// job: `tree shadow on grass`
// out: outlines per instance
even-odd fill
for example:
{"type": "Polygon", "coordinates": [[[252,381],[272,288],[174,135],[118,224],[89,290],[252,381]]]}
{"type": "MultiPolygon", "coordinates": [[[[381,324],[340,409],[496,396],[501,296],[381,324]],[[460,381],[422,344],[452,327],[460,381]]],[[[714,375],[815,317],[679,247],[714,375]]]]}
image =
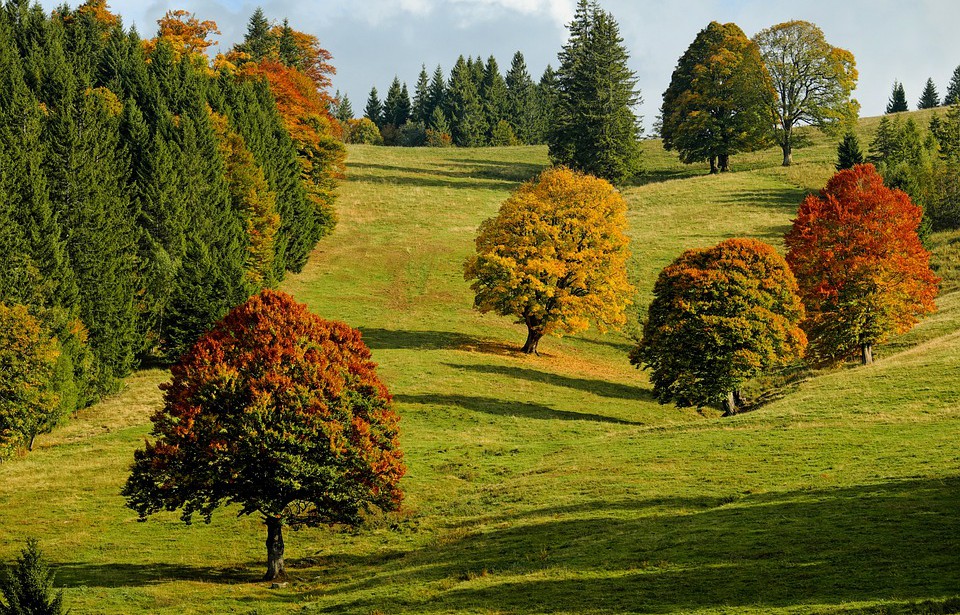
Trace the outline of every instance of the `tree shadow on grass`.
{"type": "Polygon", "coordinates": [[[357,181],[428,187],[487,187],[491,184],[498,184],[507,187],[526,181],[535,176],[546,167],[533,163],[509,163],[493,160],[462,159],[445,162],[443,167],[432,167],[416,169],[401,166],[371,163],[356,163],[349,165],[348,178],[357,181]],[[482,186],[472,185],[477,180],[483,180],[482,186]]]}
{"type": "Polygon", "coordinates": [[[493,398],[456,395],[408,395],[400,394],[394,396],[394,400],[401,403],[460,407],[466,410],[500,416],[544,420],[585,421],[634,426],[641,426],[645,424],[593,413],[575,411],[559,410],[543,405],[525,402],[514,402],[493,398]]]}
{"type": "Polygon", "coordinates": [[[741,190],[724,194],[718,201],[722,204],[751,205],[759,206],[764,208],[777,209],[789,214],[795,214],[800,204],[809,192],[799,187],[790,187],[746,190],[741,190]]]}
{"type": "Polygon", "coordinates": [[[502,355],[519,355],[519,348],[493,340],[456,332],[440,331],[392,330],[378,328],[360,327],[364,342],[373,350],[399,349],[408,350],[458,350],[488,353],[502,355]]]}
{"type": "Polygon", "coordinates": [[[613,399],[656,401],[650,390],[639,387],[601,380],[576,378],[520,367],[489,365],[476,365],[446,364],[451,368],[487,374],[511,377],[554,386],[574,389],[613,399]]]}
{"type": "Polygon", "coordinates": [[[582,511],[589,518],[568,518],[568,508],[536,510],[518,523],[496,519],[475,530],[465,529],[374,570],[339,569],[328,579],[329,597],[343,596],[329,611],[364,614],[375,608],[382,611],[439,612],[540,612],[552,608],[591,613],[666,612],[727,609],[800,607],[803,612],[834,612],[849,602],[942,600],[960,588],[960,566],[955,559],[960,546],[960,478],[897,481],[832,489],[794,491],[707,500],[692,507],[689,498],[642,500],[634,504],[598,501],[582,511]],[[442,588],[427,598],[399,592],[396,600],[383,588],[427,586],[442,588]],[[349,595],[375,588],[379,589],[377,600],[349,595]]]}
{"type": "Polygon", "coordinates": [[[102,587],[106,588],[137,587],[162,584],[173,581],[184,581],[220,584],[241,584],[261,581],[265,566],[265,562],[252,562],[239,566],[222,568],[158,563],[136,564],[127,563],[105,564],[96,564],[77,562],[54,564],[57,586],[68,587],[102,587]]]}

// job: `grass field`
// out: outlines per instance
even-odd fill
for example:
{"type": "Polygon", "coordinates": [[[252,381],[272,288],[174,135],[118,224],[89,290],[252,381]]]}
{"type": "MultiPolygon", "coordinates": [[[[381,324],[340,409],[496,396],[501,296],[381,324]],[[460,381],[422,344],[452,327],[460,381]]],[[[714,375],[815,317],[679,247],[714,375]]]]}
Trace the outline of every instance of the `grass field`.
{"type": "MultiPolygon", "coordinates": [[[[803,195],[820,187],[832,173],[835,141],[815,134],[813,146],[797,151],[795,167],[781,168],[778,150],[733,158],[734,173],[709,177],[703,168],[682,166],[654,141],[646,143],[647,183],[626,189],[632,240],[631,278],[639,290],[631,326],[624,333],[544,339],[540,358],[518,354],[525,330],[504,318],[475,313],[461,270],[479,223],[493,214],[512,189],[547,165],[546,149],[418,150],[351,146],[337,231],[320,245],[304,271],[283,286],[323,317],[341,319],[361,329],[403,418],[403,443],[409,467],[404,510],[357,531],[308,529],[286,536],[290,585],[275,590],[262,583],[265,532],[260,520],[221,510],[211,525],[184,526],[173,513],[139,523],[118,494],[135,450],[148,432],[148,416],[158,406],[164,371],[144,371],[128,379],[125,390],[43,439],[28,457],[0,465],[0,560],[12,560],[27,535],[39,537],[75,614],[94,613],[666,613],[958,613],[960,589],[960,236],[935,236],[935,258],[945,283],[939,313],[877,351],[876,365],[819,372],[791,385],[755,411],[729,419],[656,404],[643,372],[633,369],[625,358],[658,272],[682,250],[734,236],[758,237],[782,247],[782,236],[803,195]]],[[[861,122],[861,143],[868,144],[876,119],[861,122]]]]}

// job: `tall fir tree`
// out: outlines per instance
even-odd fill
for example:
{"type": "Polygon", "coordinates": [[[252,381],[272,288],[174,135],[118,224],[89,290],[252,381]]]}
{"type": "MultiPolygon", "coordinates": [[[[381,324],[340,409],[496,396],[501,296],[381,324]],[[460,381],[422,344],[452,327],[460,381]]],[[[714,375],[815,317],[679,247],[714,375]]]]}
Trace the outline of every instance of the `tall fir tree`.
{"type": "Polygon", "coordinates": [[[484,145],[484,128],[485,120],[476,85],[473,64],[468,64],[462,55],[457,61],[451,73],[448,95],[448,105],[452,137],[455,144],[462,147],[476,147],[484,145]]]}
{"type": "Polygon", "coordinates": [[[364,117],[369,118],[379,129],[383,126],[385,122],[383,106],[380,100],[376,87],[373,86],[368,97],[364,112],[364,117]]]}
{"type": "Polygon", "coordinates": [[[899,81],[895,81],[893,87],[890,99],[889,98],[885,113],[888,114],[903,112],[908,111],[908,105],[903,85],[899,81]]]}
{"type": "Polygon", "coordinates": [[[500,72],[498,64],[495,57],[491,55],[484,66],[484,74],[479,93],[480,98],[483,108],[485,120],[485,138],[490,143],[493,133],[499,123],[507,118],[507,87],[504,79],[500,72]]]}
{"type": "Polygon", "coordinates": [[[261,7],[257,7],[248,22],[247,31],[243,42],[238,46],[238,50],[250,55],[255,61],[259,61],[269,56],[273,52],[277,42],[276,37],[273,33],[270,23],[261,7]]]}
{"type": "Polygon", "coordinates": [[[395,76],[388,91],[383,107],[383,121],[385,125],[391,125],[398,128],[402,126],[409,117],[410,105],[409,95],[405,84],[401,85],[399,78],[395,76]]]}
{"type": "Polygon", "coordinates": [[[559,98],[559,85],[557,75],[552,66],[548,64],[543,73],[536,87],[536,110],[534,130],[532,140],[533,144],[540,144],[547,143],[547,139],[554,121],[554,116],[559,98]]]}
{"type": "Polygon", "coordinates": [[[930,109],[940,106],[940,101],[938,92],[932,78],[928,78],[918,103],[918,109],[930,109]]]}
{"type": "Polygon", "coordinates": [[[277,38],[277,48],[279,59],[284,65],[298,69],[302,69],[302,54],[293,30],[290,26],[288,20],[284,19],[280,28],[279,36],[277,38]]]}
{"type": "Polygon", "coordinates": [[[635,74],[628,67],[629,57],[619,32],[619,27],[612,15],[601,9],[597,0],[580,0],[570,30],[570,37],[560,54],[561,65],[558,71],[559,93],[554,122],[548,138],[551,159],[556,163],[615,182],[623,182],[639,171],[639,121],[633,110],[640,100],[635,74]]]}
{"type": "Polygon", "coordinates": [[[949,82],[944,100],[944,105],[954,105],[960,103],[960,66],[957,66],[952,75],[950,82],[949,82]]]}
{"type": "Polygon", "coordinates": [[[432,76],[428,93],[427,112],[428,116],[432,118],[436,108],[440,108],[444,114],[449,113],[447,91],[447,85],[444,73],[442,67],[438,64],[432,76]]]}
{"type": "Polygon", "coordinates": [[[336,116],[339,121],[346,122],[349,120],[354,119],[354,111],[349,97],[344,93],[338,100],[337,111],[336,116]]]}
{"type": "Polygon", "coordinates": [[[510,69],[506,75],[505,82],[507,91],[506,110],[506,117],[518,139],[524,144],[531,144],[536,142],[536,89],[528,71],[523,54],[518,50],[513,57],[510,69]]]}
{"type": "Polygon", "coordinates": [[[425,65],[422,65],[414,91],[411,110],[411,120],[425,126],[429,121],[432,110],[430,107],[429,84],[429,77],[427,73],[425,65]]]}
{"type": "Polygon", "coordinates": [[[848,132],[838,146],[838,161],[835,167],[837,171],[851,168],[864,162],[864,156],[856,137],[852,132],[848,132]]]}

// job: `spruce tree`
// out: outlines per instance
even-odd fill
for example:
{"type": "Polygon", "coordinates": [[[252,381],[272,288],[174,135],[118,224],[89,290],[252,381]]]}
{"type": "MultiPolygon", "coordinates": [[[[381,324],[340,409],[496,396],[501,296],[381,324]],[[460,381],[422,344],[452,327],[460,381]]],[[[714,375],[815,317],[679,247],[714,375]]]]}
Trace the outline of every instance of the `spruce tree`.
{"type": "Polygon", "coordinates": [[[337,111],[336,118],[342,122],[346,122],[349,120],[354,119],[354,112],[348,96],[345,94],[338,99],[337,111]]]}
{"type": "Polygon", "coordinates": [[[535,86],[528,72],[523,54],[519,51],[514,54],[510,69],[506,75],[505,84],[507,89],[506,118],[520,142],[527,144],[536,143],[536,91],[535,86]]]}
{"type": "Polygon", "coordinates": [[[372,121],[379,129],[385,124],[383,107],[378,95],[377,89],[374,85],[371,90],[365,107],[364,116],[372,121]]]}
{"type": "Polygon", "coordinates": [[[633,108],[640,100],[634,73],[628,67],[629,58],[614,17],[600,8],[597,1],[580,0],[570,30],[570,37],[560,54],[561,65],[558,71],[559,94],[554,123],[548,138],[551,159],[555,162],[614,182],[621,182],[633,176],[638,170],[640,127],[633,108]]]}
{"type": "Polygon", "coordinates": [[[38,541],[32,538],[29,539],[13,567],[5,572],[0,580],[0,615],[60,615],[63,611],[63,591],[55,592],[54,588],[55,574],[40,551],[38,541]]]}
{"type": "Polygon", "coordinates": [[[886,108],[886,114],[896,113],[908,111],[908,105],[903,85],[899,81],[895,81],[889,101],[886,108]]]}
{"type": "Polygon", "coordinates": [[[293,30],[289,25],[288,20],[284,19],[280,30],[280,34],[277,43],[279,58],[284,65],[298,69],[302,68],[302,58],[300,49],[295,38],[293,30]]]}
{"type": "Polygon", "coordinates": [[[898,118],[894,118],[892,121],[886,117],[882,117],[880,121],[874,138],[870,145],[870,152],[869,161],[875,164],[882,164],[898,158],[903,148],[902,141],[902,127],[898,118]]]}
{"type": "Polygon", "coordinates": [[[434,108],[429,123],[429,128],[439,136],[446,135],[451,137],[451,130],[445,114],[440,106],[434,108]]]}
{"type": "Polygon", "coordinates": [[[541,144],[546,142],[554,120],[554,116],[559,98],[559,87],[557,75],[552,66],[548,64],[536,87],[536,109],[534,129],[531,139],[534,144],[541,144]]]}
{"type": "Polygon", "coordinates": [[[930,109],[940,106],[940,101],[939,96],[932,78],[928,78],[918,104],[918,109],[930,109]]]}
{"type": "Polygon", "coordinates": [[[838,146],[838,161],[834,168],[838,171],[851,168],[856,165],[864,163],[864,157],[856,136],[852,133],[847,133],[838,146]]]}
{"type": "Polygon", "coordinates": [[[960,102],[960,65],[953,72],[944,100],[944,105],[954,105],[960,102]]]}
{"type": "Polygon", "coordinates": [[[429,117],[433,117],[435,109],[440,108],[444,114],[448,113],[447,86],[443,70],[440,65],[437,65],[432,77],[429,88],[427,108],[426,111],[429,117]]]}
{"type": "Polygon", "coordinates": [[[401,127],[406,121],[409,115],[410,105],[409,95],[405,85],[401,85],[399,78],[395,76],[388,91],[386,99],[383,105],[383,123],[386,125],[391,125],[397,128],[401,127]]]}
{"type": "Polygon", "coordinates": [[[505,81],[501,74],[495,57],[490,55],[484,68],[484,74],[479,94],[483,108],[485,120],[485,135],[487,142],[491,141],[494,131],[499,123],[507,118],[508,91],[505,81]]]}
{"type": "Polygon", "coordinates": [[[257,7],[249,19],[246,35],[242,44],[238,45],[238,50],[248,54],[256,61],[266,58],[273,52],[277,42],[275,35],[271,31],[271,26],[261,7],[257,7]]]}
{"type": "Polygon", "coordinates": [[[423,64],[415,88],[411,111],[411,118],[414,122],[426,125],[430,118],[430,114],[433,110],[430,108],[429,77],[423,64]]]}
{"type": "Polygon", "coordinates": [[[451,73],[448,97],[448,104],[450,112],[451,135],[455,144],[462,147],[476,147],[484,145],[484,115],[474,80],[472,65],[468,65],[463,56],[460,55],[451,73]]]}

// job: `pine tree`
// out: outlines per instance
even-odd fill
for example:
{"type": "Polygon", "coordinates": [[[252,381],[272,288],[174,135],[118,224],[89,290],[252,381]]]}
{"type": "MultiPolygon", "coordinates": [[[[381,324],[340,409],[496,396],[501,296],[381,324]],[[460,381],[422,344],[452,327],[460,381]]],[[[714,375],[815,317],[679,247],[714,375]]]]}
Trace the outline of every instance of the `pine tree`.
{"type": "Polygon", "coordinates": [[[633,176],[638,170],[640,127],[633,108],[640,100],[634,73],[628,67],[628,56],[616,22],[610,14],[602,10],[596,0],[580,0],[570,30],[570,37],[560,54],[561,64],[559,71],[559,98],[555,113],[556,119],[548,138],[551,159],[555,162],[615,182],[621,182],[633,176]]]}
{"type": "Polygon", "coordinates": [[[932,78],[928,78],[918,104],[918,109],[930,109],[940,106],[940,101],[939,96],[932,78]]]}
{"type": "Polygon", "coordinates": [[[243,43],[238,46],[238,50],[247,53],[256,61],[266,58],[273,52],[277,42],[275,35],[271,31],[271,26],[261,7],[257,7],[249,19],[246,36],[243,43]]]}
{"type": "Polygon", "coordinates": [[[55,574],[40,551],[38,541],[32,537],[21,552],[14,567],[6,571],[4,576],[0,580],[0,615],[60,615],[63,611],[63,591],[54,592],[55,574]]]}
{"type": "Polygon", "coordinates": [[[892,121],[886,117],[882,117],[880,121],[874,138],[870,145],[870,154],[869,158],[870,162],[877,164],[885,163],[891,160],[897,159],[900,155],[903,149],[902,140],[902,127],[898,118],[894,118],[892,121]]]}
{"type": "Polygon", "coordinates": [[[856,137],[852,132],[846,134],[844,138],[838,146],[838,163],[834,166],[838,171],[851,168],[856,165],[864,163],[864,157],[856,137]]]}
{"type": "Polygon", "coordinates": [[[354,112],[348,96],[345,94],[337,99],[340,101],[338,103],[336,116],[339,121],[346,122],[354,118],[354,112]]]}
{"type": "Polygon", "coordinates": [[[365,108],[364,117],[368,118],[379,128],[383,126],[385,122],[383,107],[378,95],[375,85],[371,90],[365,108]]]}
{"type": "Polygon", "coordinates": [[[488,142],[492,139],[493,133],[499,123],[507,118],[507,87],[504,79],[499,70],[498,63],[492,54],[488,59],[484,71],[484,75],[479,94],[483,107],[485,119],[485,137],[488,142]]]}
{"type": "Polygon", "coordinates": [[[559,98],[559,87],[557,75],[549,63],[536,87],[536,110],[534,130],[531,139],[533,144],[541,144],[546,142],[554,120],[554,116],[559,98]]]}
{"type": "Polygon", "coordinates": [[[446,116],[441,107],[435,107],[429,121],[429,129],[440,135],[445,135],[450,136],[451,130],[446,116]]]}
{"type": "Polygon", "coordinates": [[[440,65],[437,65],[431,80],[429,88],[427,108],[426,110],[429,117],[433,117],[435,109],[440,108],[445,115],[449,110],[447,106],[447,87],[444,73],[440,65]]]}
{"type": "Polygon", "coordinates": [[[474,80],[473,69],[467,63],[464,58],[460,55],[451,73],[448,98],[451,122],[451,135],[455,144],[462,147],[475,147],[484,145],[484,115],[474,80]]]}
{"type": "Polygon", "coordinates": [[[411,118],[414,122],[426,125],[430,118],[430,114],[432,110],[430,107],[429,84],[429,78],[424,64],[418,77],[411,108],[411,118]]]}
{"type": "Polygon", "coordinates": [[[523,54],[518,51],[514,56],[505,80],[507,90],[506,117],[518,139],[524,144],[531,144],[536,142],[536,123],[537,119],[536,94],[536,88],[528,72],[523,54]]]}
{"type": "Polygon", "coordinates": [[[886,108],[886,114],[896,113],[908,111],[908,105],[903,85],[899,81],[895,81],[889,101],[886,108]]]}
{"type": "Polygon", "coordinates": [[[386,125],[391,125],[397,128],[401,127],[409,117],[410,105],[409,95],[405,84],[401,85],[399,78],[395,76],[388,91],[386,99],[383,106],[383,123],[386,125]]]}
{"type": "Polygon", "coordinates": [[[946,95],[944,99],[944,105],[954,105],[960,102],[960,65],[954,71],[947,89],[946,95]]]}
{"type": "Polygon", "coordinates": [[[302,68],[302,63],[301,51],[298,45],[292,29],[289,25],[288,20],[284,19],[281,26],[278,42],[278,52],[280,61],[287,66],[299,69],[302,68]]]}

